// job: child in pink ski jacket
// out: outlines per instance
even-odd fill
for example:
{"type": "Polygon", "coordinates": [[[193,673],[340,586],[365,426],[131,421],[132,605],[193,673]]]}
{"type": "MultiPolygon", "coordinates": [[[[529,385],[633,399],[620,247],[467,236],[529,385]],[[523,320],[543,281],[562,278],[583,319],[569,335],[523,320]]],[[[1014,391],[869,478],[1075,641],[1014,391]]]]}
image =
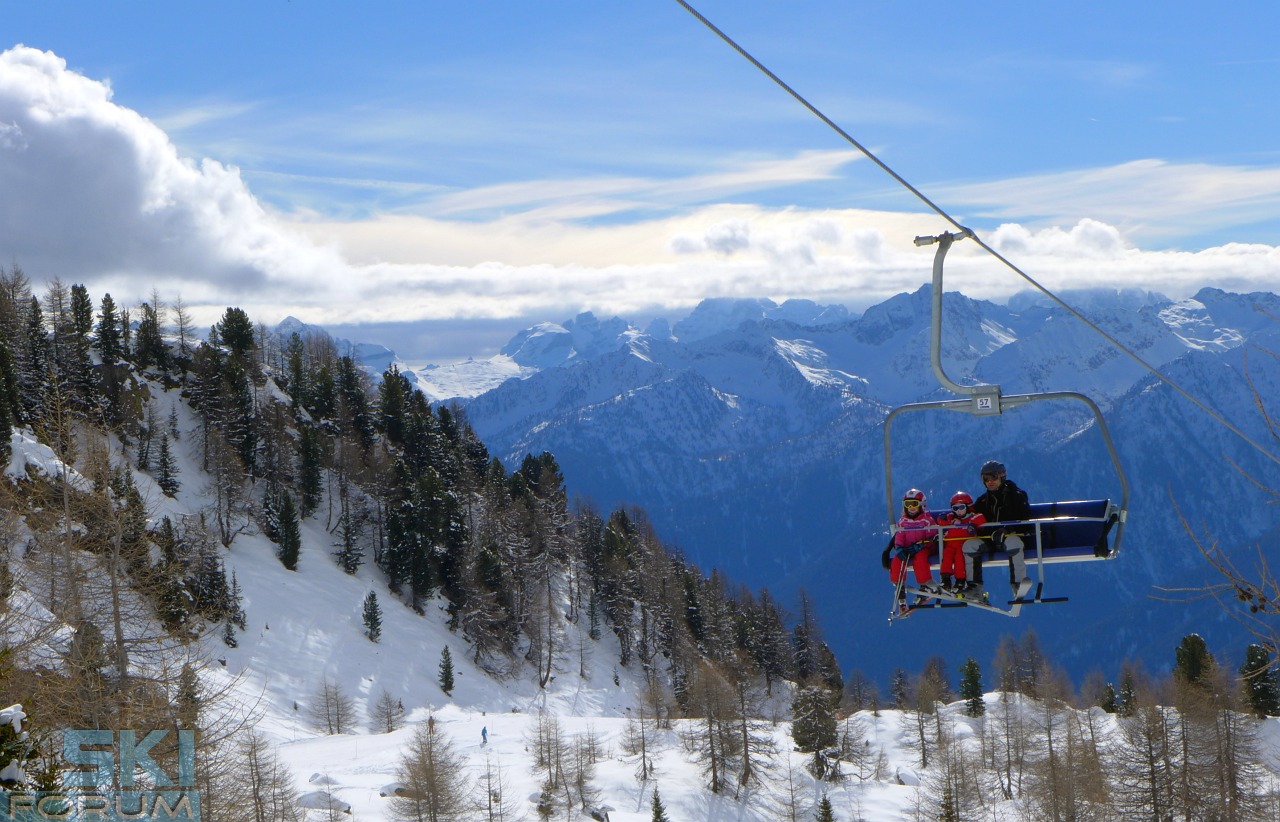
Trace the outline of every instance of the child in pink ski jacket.
{"type": "Polygon", "coordinates": [[[911,563],[919,589],[935,594],[940,590],[932,583],[929,552],[936,546],[937,529],[934,517],[926,510],[924,493],[917,489],[911,489],[903,495],[903,514],[897,524],[890,568],[890,581],[896,585],[904,579],[907,563],[911,563]]]}

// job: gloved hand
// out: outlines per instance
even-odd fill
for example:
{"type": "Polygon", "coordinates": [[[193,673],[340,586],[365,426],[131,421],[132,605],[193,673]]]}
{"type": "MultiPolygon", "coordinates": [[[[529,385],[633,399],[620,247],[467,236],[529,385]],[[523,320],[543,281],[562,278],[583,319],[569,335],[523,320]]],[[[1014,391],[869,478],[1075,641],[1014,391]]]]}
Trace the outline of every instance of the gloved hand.
{"type": "Polygon", "coordinates": [[[990,538],[993,548],[999,549],[1003,549],[1006,536],[1006,531],[1004,527],[996,527],[993,531],[990,538]]]}
{"type": "Polygon", "coordinates": [[[964,526],[967,531],[969,535],[974,536],[977,532],[977,527],[972,524],[967,524],[964,526]]]}

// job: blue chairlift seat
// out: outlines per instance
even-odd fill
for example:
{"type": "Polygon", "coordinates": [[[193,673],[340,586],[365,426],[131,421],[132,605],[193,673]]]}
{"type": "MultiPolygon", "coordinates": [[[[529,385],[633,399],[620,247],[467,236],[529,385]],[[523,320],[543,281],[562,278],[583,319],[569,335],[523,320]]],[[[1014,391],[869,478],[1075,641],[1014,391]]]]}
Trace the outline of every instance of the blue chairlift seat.
{"type": "MultiPolygon", "coordinates": [[[[1097,500],[1079,500],[1031,504],[1031,519],[1014,523],[1003,523],[1009,531],[1020,533],[1024,542],[1024,554],[1027,564],[1076,562],[1109,559],[1113,556],[1109,540],[1110,532],[1119,519],[1119,508],[1107,499],[1097,500]]],[[[983,554],[983,567],[1007,565],[1009,558],[1007,551],[997,550],[983,554]]],[[[931,566],[935,571],[940,566],[936,548],[931,550],[931,566]]],[[[933,512],[936,518],[947,512],[933,512]]]]}

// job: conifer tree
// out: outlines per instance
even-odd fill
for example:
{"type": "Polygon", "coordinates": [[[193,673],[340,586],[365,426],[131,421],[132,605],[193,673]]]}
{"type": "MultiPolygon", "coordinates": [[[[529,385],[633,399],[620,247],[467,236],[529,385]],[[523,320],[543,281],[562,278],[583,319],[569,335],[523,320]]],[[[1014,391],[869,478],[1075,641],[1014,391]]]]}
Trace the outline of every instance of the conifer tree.
{"type": "Polygon", "coordinates": [[[85,286],[81,284],[72,284],[70,291],[70,300],[71,320],[74,332],[78,335],[86,338],[93,330],[93,307],[85,286]]]}
{"type": "Polygon", "coordinates": [[[450,695],[454,687],[454,675],[453,664],[449,647],[445,646],[442,651],[438,672],[438,682],[442,690],[446,695],[450,695]]]}
{"type": "Polygon", "coordinates": [[[162,307],[157,304],[142,302],[140,308],[141,317],[136,332],[133,353],[134,362],[140,368],[148,368],[154,365],[163,370],[168,368],[168,352],[162,334],[162,307]]]}
{"type": "Polygon", "coordinates": [[[67,377],[80,406],[86,410],[101,405],[90,355],[92,345],[90,338],[93,328],[93,306],[84,285],[71,285],[70,297],[68,350],[66,356],[67,377]]]}
{"type": "Polygon", "coordinates": [[[1203,638],[1197,634],[1189,634],[1183,638],[1175,652],[1175,662],[1173,673],[1175,679],[1189,685],[1208,686],[1216,664],[1203,638]]]}
{"type": "Polygon", "coordinates": [[[555,783],[549,775],[544,781],[541,787],[535,806],[535,810],[541,820],[549,820],[554,816],[556,808],[555,799],[555,783]]]}
{"type": "Polygon", "coordinates": [[[912,701],[912,696],[909,677],[905,669],[899,668],[893,672],[890,690],[891,707],[900,710],[908,709],[912,701]]]}
{"type": "Polygon", "coordinates": [[[355,574],[363,562],[364,553],[359,543],[361,527],[354,513],[350,509],[349,504],[344,502],[344,509],[339,515],[337,534],[340,540],[335,544],[338,549],[334,555],[340,567],[348,574],[355,574]]]}
{"type": "Polygon", "coordinates": [[[980,667],[976,660],[971,657],[960,667],[961,679],[959,695],[965,702],[965,714],[971,717],[979,717],[985,714],[986,707],[984,698],[980,667]]]}
{"type": "Polygon", "coordinates": [[[230,589],[228,593],[228,602],[227,611],[230,615],[230,620],[241,630],[245,630],[247,625],[247,615],[243,609],[242,598],[242,592],[237,580],[235,571],[233,570],[230,589]]]}
{"type": "Polygon", "coordinates": [[[171,498],[175,496],[181,485],[177,477],[177,467],[170,448],[168,433],[161,434],[158,452],[156,459],[156,481],[162,492],[167,496],[171,498]]]}
{"type": "Polygon", "coordinates": [[[0,342],[0,456],[7,455],[9,451],[13,425],[17,416],[16,377],[14,373],[12,361],[8,348],[0,342]],[[14,386],[14,390],[10,390],[10,386],[14,386]]]}
{"type": "Polygon", "coordinates": [[[824,794],[817,807],[815,818],[815,822],[836,822],[833,806],[828,796],[824,794]]]}
{"type": "Polygon", "coordinates": [[[103,363],[107,365],[115,365],[121,358],[121,332],[115,303],[110,294],[106,293],[102,298],[95,344],[103,363]]]}
{"type": "Polygon", "coordinates": [[[1137,695],[1134,675],[1131,670],[1125,670],[1122,677],[1120,689],[1116,696],[1115,703],[1115,714],[1124,717],[1130,717],[1134,715],[1137,708],[1137,695]]]}
{"type": "Polygon", "coordinates": [[[363,609],[363,621],[366,636],[375,643],[380,642],[382,615],[375,591],[370,591],[364,600],[363,609]]]}
{"type": "Polygon", "coordinates": [[[293,332],[286,345],[288,384],[291,408],[296,409],[308,406],[308,394],[306,382],[307,373],[304,358],[304,348],[300,333],[293,332]]]}
{"type": "Polygon", "coordinates": [[[319,434],[313,426],[301,425],[299,433],[298,482],[299,508],[302,516],[306,517],[316,510],[320,502],[323,482],[322,467],[322,452],[319,434]]]}
{"type": "Polygon", "coordinates": [[[255,340],[253,324],[244,310],[236,307],[228,307],[219,323],[215,327],[218,339],[227,350],[230,358],[238,361],[242,369],[247,371],[251,369],[255,340]]]}
{"type": "Polygon", "coordinates": [[[43,418],[46,410],[49,364],[49,340],[45,328],[43,314],[38,298],[33,295],[28,300],[24,345],[19,348],[21,358],[16,361],[21,406],[19,419],[25,424],[36,426],[43,418]]]}
{"type": "Polygon", "coordinates": [[[797,688],[792,704],[793,719],[791,733],[797,749],[806,753],[820,751],[834,746],[837,741],[837,722],[832,695],[825,688],[810,685],[797,688]]]}
{"type": "Polygon", "coordinates": [[[1245,660],[1240,669],[1245,691],[1246,702],[1256,716],[1260,718],[1271,716],[1280,716],[1280,671],[1277,671],[1273,652],[1269,651],[1265,646],[1254,643],[1247,647],[1245,660]]]}
{"type": "Polygon", "coordinates": [[[668,817],[664,806],[661,799],[657,785],[655,785],[652,796],[651,805],[651,818],[650,822],[671,822],[670,818],[668,817]]]}
{"type": "Polygon", "coordinates": [[[296,509],[291,495],[286,491],[282,491],[280,501],[278,542],[280,559],[285,568],[291,571],[296,571],[299,557],[301,542],[300,528],[296,509]]]}
{"type": "Polygon", "coordinates": [[[1118,697],[1115,689],[1112,683],[1107,682],[1104,687],[1099,702],[1098,707],[1102,708],[1106,713],[1117,713],[1118,701],[1118,697]]]}

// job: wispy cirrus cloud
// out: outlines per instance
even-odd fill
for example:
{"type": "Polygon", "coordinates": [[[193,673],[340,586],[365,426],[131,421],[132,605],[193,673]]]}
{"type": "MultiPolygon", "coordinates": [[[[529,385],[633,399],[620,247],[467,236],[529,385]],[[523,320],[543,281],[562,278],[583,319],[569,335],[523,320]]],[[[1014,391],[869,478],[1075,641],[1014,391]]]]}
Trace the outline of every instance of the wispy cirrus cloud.
{"type": "MultiPolygon", "coordinates": [[[[757,190],[836,177],[837,170],[861,158],[858,153],[846,150],[808,151],[790,157],[743,161],[718,172],[665,179],[642,177],[607,177],[564,180],[536,180],[482,187],[440,196],[424,203],[421,212],[435,216],[455,216],[542,207],[554,202],[581,201],[613,204],[612,208],[621,211],[678,207],[757,190]]],[[[593,217],[603,213],[597,208],[587,212],[593,217]]]]}
{"type": "Polygon", "coordinates": [[[1273,219],[1280,208],[1280,167],[1223,166],[1194,163],[1171,163],[1156,159],[1145,159],[1099,168],[1082,169],[984,182],[935,186],[938,196],[982,217],[1025,221],[1033,225],[1069,225],[1087,217],[1118,226],[1133,239],[1164,243],[1228,226],[1273,219]]]}

